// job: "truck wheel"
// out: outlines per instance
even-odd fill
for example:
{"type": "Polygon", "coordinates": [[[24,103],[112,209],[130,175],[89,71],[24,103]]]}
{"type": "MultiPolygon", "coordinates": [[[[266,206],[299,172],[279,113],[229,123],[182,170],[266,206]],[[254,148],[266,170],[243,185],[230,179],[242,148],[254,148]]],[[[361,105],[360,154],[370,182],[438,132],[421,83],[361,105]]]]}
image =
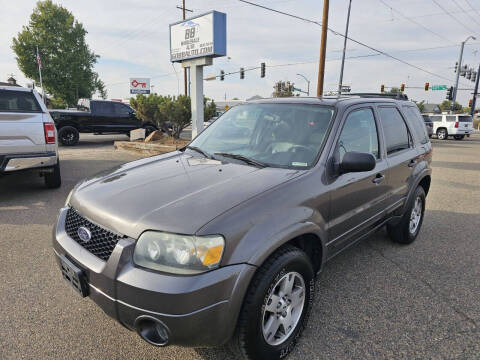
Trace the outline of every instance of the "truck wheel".
{"type": "Polygon", "coordinates": [[[285,246],[269,257],[257,271],[249,287],[240,313],[236,331],[230,344],[233,350],[243,359],[279,359],[284,357],[292,351],[305,326],[313,300],[314,292],[314,273],[310,258],[301,250],[292,246],[285,246]]]}
{"type": "Polygon", "coordinates": [[[149,136],[151,133],[157,130],[154,126],[148,125],[144,127],[145,131],[145,137],[149,136]]]}
{"type": "Polygon", "coordinates": [[[464,135],[455,135],[454,138],[456,140],[463,140],[464,139],[464,135]]]}
{"type": "Polygon", "coordinates": [[[59,140],[63,146],[72,146],[77,144],[79,140],[79,134],[78,130],[74,127],[70,126],[65,126],[59,129],[58,134],[59,140]]]}
{"type": "Polygon", "coordinates": [[[391,239],[396,242],[404,244],[410,244],[415,240],[420,230],[423,221],[425,206],[425,199],[426,199],[424,190],[422,186],[418,186],[413,196],[413,199],[407,210],[398,224],[394,226],[390,225],[387,225],[387,231],[391,239]]]}
{"type": "Polygon", "coordinates": [[[437,138],[440,140],[447,140],[448,138],[448,133],[446,129],[444,128],[442,128],[437,130],[437,138]]]}
{"type": "Polygon", "coordinates": [[[61,179],[60,164],[59,160],[58,160],[51,173],[46,173],[44,176],[45,185],[46,187],[51,189],[55,188],[59,188],[61,185],[61,179]]]}

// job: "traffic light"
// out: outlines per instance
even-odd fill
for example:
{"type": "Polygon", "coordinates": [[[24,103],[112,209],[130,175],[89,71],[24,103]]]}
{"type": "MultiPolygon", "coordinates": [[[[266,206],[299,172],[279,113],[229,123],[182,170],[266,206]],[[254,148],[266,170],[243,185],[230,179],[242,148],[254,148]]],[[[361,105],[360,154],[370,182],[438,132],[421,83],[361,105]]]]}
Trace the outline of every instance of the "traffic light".
{"type": "Polygon", "coordinates": [[[465,77],[468,67],[469,66],[465,65],[461,67],[460,72],[460,76],[464,76],[465,77]]]}
{"type": "Polygon", "coordinates": [[[403,82],[400,87],[400,91],[403,92],[404,92],[405,88],[405,84],[403,82]]]}
{"type": "Polygon", "coordinates": [[[382,83],[381,88],[381,93],[384,93],[385,89],[385,87],[382,83]]]}
{"type": "Polygon", "coordinates": [[[222,69],[220,72],[220,80],[223,81],[224,81],[224,77],[225,73],[222,69]]]}
{"type": "Polygon", "coordinates": [[[473,99],[470,99],[469,102],[469,108],[471,108],[473,103],[473,99]]]}
{"type": "Polygon", "coordinates": [[[446,99],[449,100],[453,100],[453,86],[451,86],[451,87],[447,89],[446,99]]]}
{"type": "Polygon", "coordinates": [[[474,71],[472,72],[471,81],[474,82],[476,81],[477,73],[478,72],[474,71]]]}
{"type": "Polygon", "coordinates": [[[471,69],[470,69],[466,71],[466,78],[470,80],[471,79],[471,75],[472,73],[471,69]]]}
{"type": "Polygon", "coordinates": [[[242,68],[244,67],[240,68],[240,79],[244,79],[245,75],[244,68],[242,68]]]}
{"type": "Polygon", "coordinates": [[[425,85],[425,91],[428,91],[429,89],[429,82],[426,82],[425,85]]]}
{"type": "Polygon", "coordinates": [[[455,71],[454,69],[455,74],[458,70],[458,62],[456,62],[455,67],[455,71]]]}
{"type": "Polygon", "coordinates": [[[262,62],[261,65],[261,78],[264,78],[265,76],[265,67],[266,67],[264,62],[262,62]]]}

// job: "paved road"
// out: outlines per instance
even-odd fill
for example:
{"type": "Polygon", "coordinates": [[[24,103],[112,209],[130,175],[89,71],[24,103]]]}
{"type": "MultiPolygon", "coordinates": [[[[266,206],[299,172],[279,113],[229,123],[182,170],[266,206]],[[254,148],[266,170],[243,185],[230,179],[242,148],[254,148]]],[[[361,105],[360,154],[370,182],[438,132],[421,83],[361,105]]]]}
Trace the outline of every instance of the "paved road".
{"type": "MultiPolygon", "coordinates": [[[[434,174],[422,231],[413,246],[393,245],[382,231],[332,260],[317,281],[316,299],[308,326],[291,358],[296,359],[415,359],[480,359],[480,135],[461,141],[434,141],[434,174]]],[[[62,167],[64,184],[60,190],[45,190],[41,179],[26,176],[0,178],[0,355],[1,359],[121,359],[230,359],[232,355],[223,349],[198,350],[169,347],[162,349],[152,347],[108,317],[88,299],[81,299],[62,280],[50,248],[52,223],[70,188],[81,178],[123,162],[134,160],[134,156],[113,151],[112,137],[86,136],[76,148],[61,148],[62,167]]]]}

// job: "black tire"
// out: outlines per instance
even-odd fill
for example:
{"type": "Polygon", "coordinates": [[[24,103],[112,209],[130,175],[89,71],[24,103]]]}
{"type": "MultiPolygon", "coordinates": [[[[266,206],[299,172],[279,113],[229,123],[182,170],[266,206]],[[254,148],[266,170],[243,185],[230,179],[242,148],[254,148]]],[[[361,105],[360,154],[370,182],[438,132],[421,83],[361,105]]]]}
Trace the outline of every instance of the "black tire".
{"type": "Polygon", "coordinates": [[[61,144],[65,146],[73,146],[77,144],[79,140],[79,133],[77,129],[75,127],[71,126],[63,126],[58,132],[58,137],[61,144]]]}
{"type": "Polygon", "coordinates": [[[61,187],[61,180],[60,163],[58,160],[57,163],[54,167],[52,172],[46,173],[44,174],[44,178],[45,186],[50,189],[57,188],[61,187]]]}
{"type": "Polygon", "coordinates": [[[437,138],[440,140],[447,140],[448,138],[448,133],[447,129],[443,128],[441,128],[437,130],[437,138]]]}
{"type": "Polygon", "coordinates": [[[154,126],[150,125],[147,125],[143,127],[145,130],[145,137],[147,137],[153,132],[157,130],[154,126]]]}
{"type": "Polygon", "coordinates": [[[457,140],[463,140],[465,136],[463,135],[454,135],[454,139],[457,140]]]}
{"type": "Polygon", "coordinates": [[[387,225],[387,231],[391,239],[397,243],[408,244],[412,243],[417,237],[422,225],[424,216],[425,207],[426,199],[425,192],[422,186],[418,186],[415,191],[409,205],[407,210],[398,224],[393,226],[391,225],[387,225]],[[417,198],[420,200],[421,204],[420,218],[418,223],[413,232],[410,226],[411,217],[415,207],[417,198]]]}
{"type": "MultiPolygon", "coordinates": [[[[257,271],[248,289],[239,317],[235,334],[230,343],[230,347],[243,359],[255,359],[270,360],[283,358],[292,351],[307,322],[314,295],[314,271],[310,259],[302,250],[292,246],[284,246],[268,258],[265,262],[257,271]],[[303,306],[301,314],[293,328],[283,342],[275,346],[266,342],[263,332],[264,311],[271,294],[280,287],[274,285],[284,277],[294,273],[300,275],[304,281],[305,289],[303,295],[303,306]]],[[[290,316],[295,316],[288,308],[284,313],[290,312],[290,316]]],[[[281,316],[286,315],[277,315],[277,319],[281,316]]]]}

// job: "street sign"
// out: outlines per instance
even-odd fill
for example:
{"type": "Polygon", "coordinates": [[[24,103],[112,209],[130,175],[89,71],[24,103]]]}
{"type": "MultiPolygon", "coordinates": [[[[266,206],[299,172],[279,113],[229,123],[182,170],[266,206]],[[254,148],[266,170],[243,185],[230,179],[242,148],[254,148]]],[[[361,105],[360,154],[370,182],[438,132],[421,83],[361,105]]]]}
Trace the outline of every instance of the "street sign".
{"type": "Polygon", "coordinates": [[[130,78],[130,94],[150,94],[150,78],[130,78]]]}
{"type": "Polygon", "coordinates": [[[172,62],[180,62],[184,60],[202,57],[217,57],[226,55],[226,14],[215,11],[207,13],[185,20],[176,23],[170,24],[170,58],[172,62]]]}
{"type": "Polygon", "coordinates": [[[432,90],[445,90],[447,89],[447,85],[433,85],[432,88],[432,90]]]}

